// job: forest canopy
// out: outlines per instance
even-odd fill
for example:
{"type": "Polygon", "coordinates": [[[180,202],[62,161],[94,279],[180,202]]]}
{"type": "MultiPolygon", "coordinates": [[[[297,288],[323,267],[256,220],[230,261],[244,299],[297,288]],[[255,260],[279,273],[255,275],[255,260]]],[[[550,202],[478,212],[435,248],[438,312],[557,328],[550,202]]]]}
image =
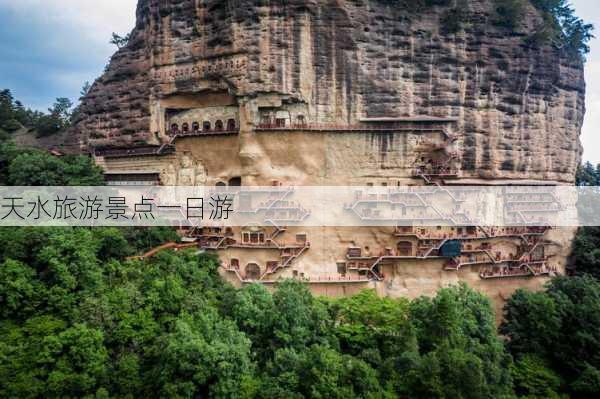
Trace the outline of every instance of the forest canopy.
{"type": "Polygon", "coordinates": [[[218,272],[219,260],[212,255],[190,252],[163,252],[146,261],[126,259],[170,238],[167,231],[102,228],[2,228],[0,234],[0,397],[62,398],[69,397],[126,398],[142,397],[281,398],[557,398],[561,397],[588,398],[600,395],[600,349],[600,283],[591,277],[556,278],[545,292],[518,291],[508,302],[502,332],[508,338],[505,342],[497,333],[494,314],[489,299],[463,285],[441,289],[434,298],[403,299],[381,298],[369,289],[349,298],[315,298],[304,284],[296,281],[281,281],[274,292],[256,283],[237,290],[222,280],[218,272]]]}
{"type": "Polygon", "coordinates": [[[57,98],[55,103],[49,108],[47,113],[33,110],[24,106],[20,101],[16,100],[10,90],[6,89],[0,91],[0,135],[5,135],[9,133],[13,133],[21,129],[25,129],[36,132],[38,136],[48,136],[57,133],[66,129],[71,125],[71,121],[74,114],[72,102],[67,98],[57,98]]]}
{"type": "Polygon", "coordinates": [[[380,298],[371,291],[340,300],[314,298],[303,284],[284,280],[273,293],[260,285],[250,285],[238,291],[219,278],[217,259],[209,255],[163,253],[149,261],[125,260],[125,255],[142,248],[130,248],[130,240],[118,229],[84,229],[80,228],[24,229],[0,229],[0,301],[2,308],[0,323],[0,397],[218,397],[279,398],[438,397],[507,397],[511,392],[510,357],[495,332],[494,317],[489,300],[464,286],[442,290],[436,298],[412,301],[380,298]]]}
{"type": "MultiPolygon", "coordinates": [[[[578,236],[575,247],[579,277],[556,277],[545,292],[518,291],[507,301],[500,337],[489,298],[463,285],[441,289],[434,298],[401,299],[381,298],[369,289],[347,299],[317,298],[299,281],[281,281],[274,292],[256,283],[237,290],[224,281],[218,273],[219,260],[212,255],[194,252],[164,252],[146,261],[129,259],[163,243],[179,239],[173,229],[59,228],[0,228],[0,397],[58,398],[79,397],[116,398],[150,397],[273,398],[588,398],[600,395],[600,354],[600,283],[591,275],[600,276],[594,256],[599,234],[594,230],[578,236]]],[[[85,157],[54,157],[42,151],[18,149],[7,141],[0,145],[0,175],[5,183],[29,185],[41,184],[41,177],[56,184],[101,183],[101,172],[85,157]]],[[[595,168],[587,166],[579,173],[579,184],[596,182],[595,168]]]]}

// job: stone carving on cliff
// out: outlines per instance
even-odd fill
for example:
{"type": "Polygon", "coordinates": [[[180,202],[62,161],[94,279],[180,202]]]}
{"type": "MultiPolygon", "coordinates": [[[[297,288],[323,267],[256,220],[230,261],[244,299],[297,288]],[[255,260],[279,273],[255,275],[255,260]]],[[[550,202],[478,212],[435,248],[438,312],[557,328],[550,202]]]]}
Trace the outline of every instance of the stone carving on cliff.
{"type": "Polygon", "coordinates": [[[222,73],[233,73],[245,70],[247,61],[245,56],[237,56],[233,57],[220,57],[216,59],[206,60],[201,60],[196,63],[179,67],[177,66],[165,66],[154,70],[151,75],[152,79],[158,83],[170,82],[180,80],[184,80],[194,78],[205,78],[211,74],[222,73]]]}
{"type": "Polygon", "coordinates": [[[162,169],[160,175],[161,184],[165,186],[175,186],[177,183],[177,176],[175,168],[173,164],[169,163],[166,168],[162,169]]]}
{"type": "Polygon", "coordinates": [[[194,161],[189,154],[184,154],[179,161],[179,166],[177,169],[173,163],[169,163],[166,167],[161,170],[160,174],[161,184],[164,186],[204,186],[208,179],[207,171],[203,163],[199,161],[194,161]]]}
{"type": "Polygon", "coordinates": [[[208,178],[208,174],[207,171],[205,167],[202,163],[198,161],[196,164],[195,172],[195,185],[198,186],[205,186],[208,178]]]}
{"type": "Polygon", "coordinates": [[[184,154],[181,158],[180,162],[181,166],[178,172],[178,176],[177,183],[180,186],[191,186],[195,185],[196,173],[195,167],[194,167],[192,158],[188,154],[184,154]]]}

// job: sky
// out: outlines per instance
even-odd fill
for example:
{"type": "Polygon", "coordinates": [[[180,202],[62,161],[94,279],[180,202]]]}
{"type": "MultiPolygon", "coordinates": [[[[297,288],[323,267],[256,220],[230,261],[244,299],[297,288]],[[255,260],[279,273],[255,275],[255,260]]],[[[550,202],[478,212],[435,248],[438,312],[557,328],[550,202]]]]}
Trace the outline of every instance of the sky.
{"type": "MultiPolygon", "coordinates": [[[[51,105],[56,97],[67,97],[76,102],[85,81],[93,82],[102,72],[110,57],[116,48],[109,42],[112,32],[127,34],[135,25],[135,7],[138,0],[0,0],[0,88],[10,88],[15,97],[31,108],[45,110],[51,105]]],[[[598,39],[593,39],[586,67],[587,93],[586,103],[587,111],[581,139],[584,147],[583,159],[596,164],[600,163],[600,114],[600,8],[597,0],[572,0],[578,15],[596,26],[598,39]]]]}
{"type": "Polygon", "coordinates": [[[573,0],[572,3],[578,15],[586,21],[595,25],[595,34],[597,38],[593,39],[591,43],[591,52],[587,55],[586,70],[586,82],[587,86],[586,101],[586,114],[581,139],[584,150],[583,159],[594,164],[600,164],[600,8],[597,0],[573,0]]]}
{"type": "Polygon", "coordinates": [[[0,88],[10,88],[15,97],[31,108],[46,110],[54,101],[55,97],[67,97],[76,101],[85,81],[93,82],[100,75],[116,47],[109,43],[113,31],[124,35],[134,28],[136,0],[0,0],[0,88]]]}

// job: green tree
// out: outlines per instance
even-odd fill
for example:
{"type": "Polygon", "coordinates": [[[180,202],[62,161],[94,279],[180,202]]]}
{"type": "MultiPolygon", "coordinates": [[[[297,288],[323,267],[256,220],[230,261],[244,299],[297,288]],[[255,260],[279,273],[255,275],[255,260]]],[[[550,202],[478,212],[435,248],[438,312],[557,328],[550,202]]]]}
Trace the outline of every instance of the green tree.
{"type": "Polygon", "coordinates": [[[35,308],[41,297],[43,287],[39,283],[36,279],[36,274],[34,270],[21,262],[12,259],[8,259],[0,264],[0,315],[4,318],[10,318],[19,319],[24,315],[31,313],[35,308]]]}
{"type": "Polygon", "coordinates": [[[57,98],[52,107],[48,109],[49,114],[40,117],[36,126],[38,136],[48,136],[57,133],[66,129],[70,126],[71,118],[71,109],[73,106],[72,102],[67,98],[57,98]]]}
{"type": "Polygon", "coordinates": [[[378,349],[383,357],[401,353],[407,350],[416,350],[416,337],[409,318],[409,301],[403,299],[381,298],[372,290],[365,290],[355,296],[343,298],[333,302],[332,310],[335,321],[335,332],[343,350],[355,355],[359,354],[364,350],[378,349]]]}
{"type": "Polygon", "coordinates": [[[79,156],[69,156],[58,158],[40,150],[28,150],[17,155],[11,160],[8,166],[8,175],[7,180],[8,184],[18,186],[83,186],[104,185],[104,180],[101,169],[93,163],[89,157],[79,156]]]}
{"type": "Polygon", "coordinates": [[[20,153],[18,148],[11,142],[3,141],[0,140],[0,184],[4,185],[8,185],[9,172],[8,168],[13,159],[20,153]]]}
{"type": "Polygon", "coordinates": [[[585,276],[584,277],[568,278],[564,277],[553,279],[548,288],[548,295],[552,297],[558,308],[561,316],[561,325],[560,334],[557,340],[553,345],[552,355],[556,360],[556,364],[560,364],[559,371],[563,370],[568,375],[578,375],[590,366],[600,370],[600,282],[593,278],[585,276]]]}
{"type": "Polygon", "coordinates": [[[600,391],[600,370],[596,367],[590,365],[586,363],[581,373],[575,381],[571,384],[571,388],[577,397],[586,398],[597,397],[600,391]]]}
{"type": "Polygon", "coordinates": [[[161,388],[160,395],[166,397],[190,397],[237,398],[242,389],[242,384],[253,377],[253,368],[250,358],[250,341],[237,328],[232,322],[220,319],[215,310],[206,309],[203,313],[194,317],[184,313],[174,321],[173,331],[158,339],[155,350],[157,360],[151,373],[161,388]]]}
{"type": "Polygon", "coordinates": [[[403,384],[406,394],[415,397],[465,397],[506,397],[512,393],[512,380],[508,371],[511,361],[496,333],[494,313],[489,299],[463,285],[440,290],[434,299],[422,298],[411,303],[411,318],[416,327],[421,359],[412,359],[413,365],[405,374],[403,384]],[[430,381],[430,384],[423,385],[423,381],[430,381]]]}
{"type": "Polygon", "coordinates": [[[3,323],[0,333],[2,337],[0,348],[0,379],[0,397],[47,397],[51,398],[78,397],[95,394],[100,387],[105,376],[108,358],[107,351],[102,342],[103,335],[100,331],[78,324],[68,327],[64,321],[50,316],[43,316],[30,319],[21,327],[3,323]]]}
{"type": "Polygon", "coordinates": [[[116,45],[118,49],[125,47],[128,43],[130,39],[131,35],[129,34],[122,36],[118,34],[113,32],[111,37],[110,44],[112,44],[116,45]]]}
{"type": "Polygon", "coordinates": [[[600,395],[598,380],[600,365],[600,304],[600,282],[589,276],[571,278],[565,277],[556,278],[549,284],[546,292],[534,293],[519,291],[508,301],[505,310],[505,321],[501,327],[501,332],[509,336],[508,347],[516,358],[522,358],[527,355],[538,356],[567,383],[567,391],[575,397],[587,398],[600,395]]]}
{"type": "Polygon", "coordinates": [[[89,81],[85,81],[80,92],[80,97],[84,97],[89,93],[91,89],[91,85],[89,81]]]}
{"type": "Polygon", "coordinates": [[[70,111],[73,105],[70,99],[62,97],[56,99],[56,101],[53,105],[49,110],[50,114],[55,116],[60,119],[63,124],[67,125],[70,119],[70,111]]]}
{"type": "Polygon", "coordinates": [[[21,123],[18,119],[17,109],[18,105],[16,104],[13,96],[10,90],[2,90],[0,93],[0,129],[8,132],[12,132],[19,129],[21,127],[21,123]]]}
{"type": "Polygon", "coordinates": [[[594,28],[592,24],[587,24],[581,19],[576,16],[573,8],[570,4],[570,0],[531,0],[531,3],[541,12],[544,22],[545,38],[551,43],[560,48],[564,49],[572,54],[580,55],[584,55],[588,53],[590,49],[588,43],[594,37],[592,33],[594,28]]]}
{"type": "Polygon", "coordinates": [[[588,274],[596,278],[600,278],[600,227],[592,226],[586,226],[584,227],[580,227],[574,240],[572,253],[574,261],[575,274],[582,275],[588,274]]]}
{"type": "Polygon", "coordinates": [[[383,389],[378,380],[376,371],[364,362],[351,356],[343,355],[327,346],[314,345],[300,352],[293,349],[279,349],[267,366],[267,375],[264,379],[260,392],[260,398],[388,398],[395,397],[383,389]]]}
{"type": "Polygon", "coordinates": [[[26,108],[22,103],[14,98],[10,90],[6,89],[0,91],[0,130],[13,132],[23,127],[32,128],[36,126],[43,113],[26,108]]]}
{"type": "Polygon", "coordinates": [[[228,311],[241,329],[252,337],[254,351],[260,361],[264,362],[273,356],[274,351],[280,348],[300,349],[314,344],[330,344],[334,338],[330,328],[331,322],[325,305],[315,299],[305,285],[290,279],[277,284],[277,289],[272,295],[262,286],[248,286],[239,292],[228,311]]]}
{"type": "Polygon", "coordinates": [[[57,356],[52,370],[47,377],[47,389],[49,393],[54,393],[56,397],[75,396],[83,396],[98,391],[105,377],[108,366],[108,353],[103,344],[103,335],[101,331],[93,329],[81,324],[76,324],[57,335],[56,350],[57,356]]]}
{"type": "Polygon", "coordinates": [[[532,292],[518,289],[511,297],[505,307],[505,321],[500,328],[501,333],[511,337],[507,345],[513,354],[519,356],[529,352],[538,354],[544,358],[551,350],[559,337],[561,325],[561,316],[555,300],[544,292],[532,292]]]}
{"type": "Polygon", "coordinates": [[[495,24],[511,29],[516,29],[519,23],[525,7],[523,0],[495,0],[496,10],[495,24]]]}
{"type": "Polygon", "coordinates": [[[136,251],[119,229],[51,228],[5,228],[0,230],[0,397],[103,397],[174,396],[253,397],[259,384],[250,357],[250,342],[232,321],[222,317],[217,308],[234,290],[221,280],[217,272],[218,262],[213,256],[195,256],[193,252],[163,253],[146,262],[124,260],[124,256],[136,251]]]}
{"type": "Polygon", "coordinates": [[[256,358],[264,361],[270,357],[273,353],[269,346],[269,341],[272,336],[272,322],[273,314],[276,310],[272,294],[263,285],[255,284],[251,284],[236,292],[234,297],[231,303],[227,303],[225,312],[230,315],[236,322],[238,326],[251,340],[255,357],[256,358]]]}
{"type": "Polygon", "coordinates": [[[584,56],[589,52],[589,43],[593,36],[593,25],[585,23],[582,19],[575,15],[575,11],[570,4],[569,0],[495,0],[496,13],[495,24],[513,30],[517,29],[526,13],[526,7],[530,4],[537,9],[540,14],[542,21],[528,40],[530,44],[549,44],[564,51],[569,55],[584,56]]]}
{"type": "Polygon", "coordinates": [[[518,395],[533,399],[558,399],[562,396],[558,393],[561,387],[561,379],[554,371],[550,369],[542,358],[532,354],[528,354],[516,361],[511,369],[511,373],[515,384],[515,390],[518,395]]]}
{"type": "Polygon", "coordinates": [[[354,296],[330,301],[330,312],[334,320],[334,331],[339,341],[342,353],[348,354],[363,360],[372,367],[378,370],[381,383],[399,391],[400,387],[395,384],[401,380],[401,366],[409,359],[418,356],[417,339],[415,330],[410,320],[409,301],[404,299],[381,298],[372,290],[366,290],[354,296]]]}

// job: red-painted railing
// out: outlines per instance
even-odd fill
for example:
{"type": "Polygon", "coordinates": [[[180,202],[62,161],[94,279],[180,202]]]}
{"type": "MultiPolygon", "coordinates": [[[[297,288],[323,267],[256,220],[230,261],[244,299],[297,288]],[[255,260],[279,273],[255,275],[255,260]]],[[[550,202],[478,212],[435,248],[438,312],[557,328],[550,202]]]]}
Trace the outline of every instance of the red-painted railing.
{"type": "Polygon", "coordinates": [[[180,130],[176,131],[168,131],[168,135],[172,137],[200,136],[207,135],[224,135],[239,134],[239,129],[237,128],[232,130],[214,130],[216,129],[206,130],[187,131],[185,132],[180,130]]]}
{"type": "Polygon", "coordinates": [[[266,130],[286,131],[293,130],[322,131],[422,131],[441,132],[445,129],[441,127],[424,126],[419,124],[385,124],[374,126],[370,126],[362,124],[331,124],[309,123],[285,125],[274,123],[261,123],[256,126],[257,131],[266,130]]]}

